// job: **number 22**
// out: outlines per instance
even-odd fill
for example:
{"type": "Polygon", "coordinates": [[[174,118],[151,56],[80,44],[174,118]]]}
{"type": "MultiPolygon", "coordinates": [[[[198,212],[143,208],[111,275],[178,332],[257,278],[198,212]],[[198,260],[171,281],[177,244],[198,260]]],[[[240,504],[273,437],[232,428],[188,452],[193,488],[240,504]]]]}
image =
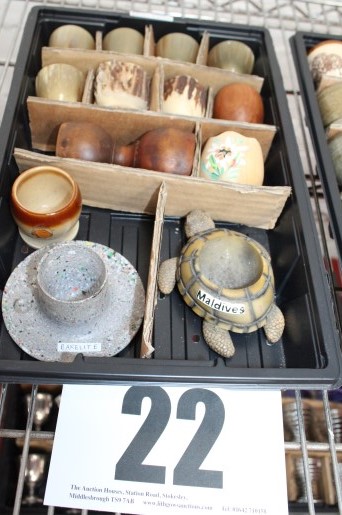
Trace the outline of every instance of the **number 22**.
{"type": "MultiPolygon", "coordinates": [[[[125,394],[122,405],[122,414],[141,415],[142,400],[147,397],[151,399],[151,408],[144,422],[116,464],[115,479],[136,482],[143,482],[165,484],[166,466],[144,465],[143,461],[161,436],[168,423],[171,412],[171,401],[165,390],[158,386],[132,386],[125,394]]],[[[225,413],[224,405],[220,397],[210,390],[194,388],[184,392],[179,399],[177,407],[177,419],[190,420],[195,420],[197,403],[202,402],[205,406],[205,413],[199,428],[175,467],[173,473],[173,484],[187,486],[217,488],[223,488],[223,471],[199,469],[199,468],[213,446],[221,431],[224,423],[225,413]]]]}

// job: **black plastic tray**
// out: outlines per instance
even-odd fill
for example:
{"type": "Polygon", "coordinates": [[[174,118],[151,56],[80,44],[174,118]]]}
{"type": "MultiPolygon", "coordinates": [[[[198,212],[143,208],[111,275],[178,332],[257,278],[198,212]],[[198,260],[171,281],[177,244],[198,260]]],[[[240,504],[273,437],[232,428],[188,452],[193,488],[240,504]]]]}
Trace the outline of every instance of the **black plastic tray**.
{"type": "MultiPolygon", "coordinates": [[[[311,388],[336,387],[341,384],[341,353],[331,294],[319,247],[318,237],[289,113],[285,92],[270,36],[267,30],[248,26],[230,25],[181,19],[173,22],[134,18],[125,15],[60,8],[35,7],[29,15],[19,53],[0,135],[0,290],[4,285],[12,270],[30,251],[20,238],[10,213],[9,196],[11,185],[18,172],[12,153],[15,146],[31,150],[29,125],[25,102],[27,95],[34,95],[34,78],[41,66],[40,51],[54,28],[64,23],[76,23],[92,31],[101,30],[105,33],[116,26],[132,26],[142,31],[146,23],[153,25],[156,39],[169,32],[186,32],[199,40],[205,30],[209,32],[211,46],[223,39],[238,39],[252,46],[256,59],[254,73],[265,78],[262,92],[265,108],[265,122],[278,127],[265,166],[265,185],[292,186],[292,193],[274,229],[269,231],[243,226],[232,226],[236,230],[247,233],[265,245],[271,254],[276,283],[277,303],[285,315],[286,327],[282,340],[273,346],[267,345],[262,330],[246,335],[233,334],[237,352],[231,360],[225,360],[209,350],[202,337],[201,321],[185,304],[176,290],[169,296],[158,296],[155,313],[153,343],[155,350],[151,359],[139,359],[140,333],[119,356],[111,358],[88,358],[79,354],[72,364],[38,362],[22,352],[9,336],[2,323],[0,337],[0,379],[8,382],[53,383],[110,383],[143,381],[147,382],[194,383],[264,388],[271,387],[311,388]]],[[[84,207],[78,239],[86,239],[108,245],[127,257],[138,270],[146,287],[154,222],[154,217],[84,207]]],[[[164,225],[160,259],[177,255],[184,241],[183,219],[167,218],[164,225]]],[[[218,221],[218,225],[231,226],[218,221]]]]}
{"type": "Polygon", "coordinates": [[[335,240],[339,259],[342,264],[342,207],[341,192],[336,179],[336,176],[319,108],[313,80],[309,66],[307,56],[308,51],[317,44],[328,39],[342,40],[341,35],[340,37],[329,34],[306,32],[297,32],[290,40],[299,83],[300,90],[306,115],[306,121],[313,143],[317,166],[317,171],[322,184],[329,213],[332,234],[335,240]]]}

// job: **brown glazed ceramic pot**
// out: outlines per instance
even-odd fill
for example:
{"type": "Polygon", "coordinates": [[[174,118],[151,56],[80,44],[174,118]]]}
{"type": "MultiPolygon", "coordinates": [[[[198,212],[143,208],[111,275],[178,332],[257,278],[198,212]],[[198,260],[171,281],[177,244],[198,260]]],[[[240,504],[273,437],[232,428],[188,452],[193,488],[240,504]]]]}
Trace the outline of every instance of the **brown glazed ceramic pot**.
{"type": "Polygon", "coordinates": [[[264,117],[264,109],[262,97],[252,86],[244,83],[233,83],[222,87],[215,96],[213,110],[213,118],[253,123],[263,123],[264,117]]]}
{"type": "Polygon", "coordinates": [[[39,248],[49,244],[73,239],[77,234],[82,206],[81,194],[78,185],[68,173],[57,167],[43,165],[31,168],[21,173],[14,182],[11,191],[11,208],[14,219],[18,226],[20,234],[25,242],[33,248],[39,248]]]}

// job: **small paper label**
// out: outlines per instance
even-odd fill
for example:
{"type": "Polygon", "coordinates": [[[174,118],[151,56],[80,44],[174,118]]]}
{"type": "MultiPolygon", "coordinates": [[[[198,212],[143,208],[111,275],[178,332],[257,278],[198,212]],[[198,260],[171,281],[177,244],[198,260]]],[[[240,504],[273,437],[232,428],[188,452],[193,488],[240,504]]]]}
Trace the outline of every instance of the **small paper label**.
{"type": "Polygon", "coordinates": [[[58,342],[57,347],[57,351],[59,352],[78,353],[91,353],[100,352],[101,350],[101,343],[97,342],[87,343],[82,343],[62,342],[58,342]]]}
{"type": "Polygon", "coordinates": [[[239,303],[225,302],[220,299],[216,298],[205,292],[199,289],[196,296],[198,301],[210,307],[215,310],[226,314],[243,315],[245,312],[245,308],[243,304],[239,303]]]}

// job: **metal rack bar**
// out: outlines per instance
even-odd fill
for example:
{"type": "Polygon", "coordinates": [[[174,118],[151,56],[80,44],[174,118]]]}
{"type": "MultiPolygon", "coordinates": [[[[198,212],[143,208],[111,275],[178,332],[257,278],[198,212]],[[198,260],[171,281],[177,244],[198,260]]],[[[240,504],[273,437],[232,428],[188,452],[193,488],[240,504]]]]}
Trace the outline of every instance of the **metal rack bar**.
{"type": "Polygon", "coordinates": [[[341,481],[339,477],[338,468],[337,451],[332,423],[331,415],[329,407],[329,402],[326,390],[323,394],[323,399],[328,432],[328,436],[330,448],[333,472],[334,476],[338,507],[339,507],[339,512],[342,513],[342,486],[341,481]]]}

